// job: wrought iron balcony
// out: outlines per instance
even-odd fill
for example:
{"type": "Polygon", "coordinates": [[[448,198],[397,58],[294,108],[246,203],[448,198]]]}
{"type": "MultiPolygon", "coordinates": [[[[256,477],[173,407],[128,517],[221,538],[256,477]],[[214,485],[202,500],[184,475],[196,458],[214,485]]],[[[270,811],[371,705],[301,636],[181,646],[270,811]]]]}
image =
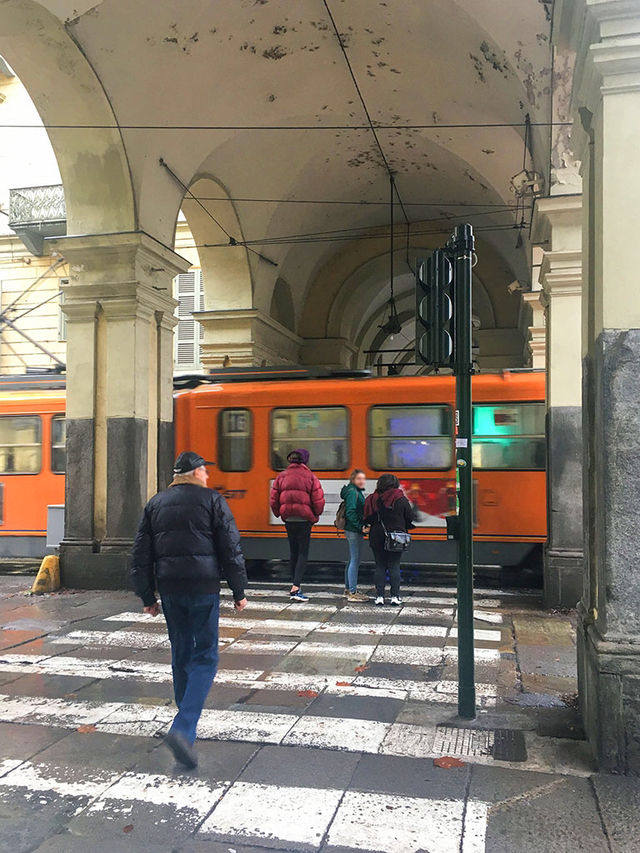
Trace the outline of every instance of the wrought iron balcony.
{"type": "Polygon", "coordinates": [[[38,256],[44,254],[44,239],[48,237],[63,236],[66,232],[66,210],[63,185],[44,186],[10,189],[9,226],[23,241],[31,253],[38,256]]]}

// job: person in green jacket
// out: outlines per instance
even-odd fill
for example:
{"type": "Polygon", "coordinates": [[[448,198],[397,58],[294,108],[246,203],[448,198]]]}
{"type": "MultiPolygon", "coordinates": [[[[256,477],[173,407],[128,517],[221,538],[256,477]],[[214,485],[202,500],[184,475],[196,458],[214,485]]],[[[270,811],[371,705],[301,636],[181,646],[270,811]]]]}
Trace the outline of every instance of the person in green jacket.
{"type": "Polygon", "coordinates": [[[363,520],[365,499],[366,475],[361,469],[354,469],[350,476],[350,482],[341,489],[341,499],[345,501],[345,512],[346,518],[345,535],[349,548],[349,558],[345,571],[345,596],[349,602],[361,602],[368,601],[368,596],[357,592],[358,575],[363,538],[363,520]]]}

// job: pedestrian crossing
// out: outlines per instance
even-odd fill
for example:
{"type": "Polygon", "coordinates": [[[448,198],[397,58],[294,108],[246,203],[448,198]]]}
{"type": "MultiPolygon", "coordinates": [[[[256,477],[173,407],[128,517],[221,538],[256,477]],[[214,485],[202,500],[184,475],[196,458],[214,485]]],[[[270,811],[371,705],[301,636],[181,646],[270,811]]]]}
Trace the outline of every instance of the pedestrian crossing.
{"type": "MultiPolygon", "coordinates": [[[[445,785],[424,784],[436,758],[441,758],[457,702],[457,627],[455,593],[426,588],[415,590],[400,609],[346,604],[339,588],[316,587],[310,605],[293,606],[284,592],[265,585],[251,592],[251,604],[240,614],[234,614],[228,593],[222,596],[220,627],[220,668],[198,728],[201,768],[193,774],[170,771],[171,755],[160,743],[172,720],[170,649],[163,620],[133,609],[131,600],[86,616],[52,622],[33,640],[17,636],[0,651],[0,812],[22,802],[68,817],[67,832],[83,838],[127,835],[140,848],[181,850],[181,839],[193,840],[195,849],[262,849],[381,853],[482,853],[492,806],[469,791],[472,765],[534,771],[540,779],[558,770],[553,753],[545,752],[535,731],[524,731],[527,761],[498,761],[486,745],[495,741],[492,730],[471,749],[457,752],[466,765],[440,776],[445,785]],[[21,751],[4,732],[20,730],[71,744],[68,750],[21,751]],[[116,747],[125,758],[96,767],[86,757],[96,742],[116,747]],[[65,678],[65,694],[37,693],[38,678],[50,686],[65,678]],[[370,760],[369,778],[354,771],[370,760]],[[409,785],[405,772],[415,772],[419,781],[409,785]],[[418,762],[419,768],[406,771],[407,762],[418,762]],[[395,761],[404,769],[395,777],[395,761]]],[[[475,626],[478,706],[489,716],[507,695],[519,690],[510,617],[494,591],[476,601],[475,626]]],[[[458,739],[473,746],[474,732],[458,739]]]]}
{"type": "Polygon", "coordinates": [[[489,804],[480,800],[446,799],[389,794],[330,787],[310,787],[228,779],[212,780],[132,770],[122,773],[97,772],[87,768],[74,779],[69,767],[35,761],[15,759],[0,761],[0,803],[10,803],[13,797],[45,796],[51,809],[63,802],[71,806],[71,829],[77,831],[100,827],[103,833],[111,826],[131,831],[143,814],[146,838],[191,836],[201,842],[227,841],[231,844],[248,843],[317,851],[325,838],[329,849],[382,850],[386,853],[415,853],[427,849],[433,853],[480,853],[484,851],[489,804]],[[290,819],[294,806],[302,819],[290,819]],[[362,825],[366,814],[366,832],[362,825]]]}

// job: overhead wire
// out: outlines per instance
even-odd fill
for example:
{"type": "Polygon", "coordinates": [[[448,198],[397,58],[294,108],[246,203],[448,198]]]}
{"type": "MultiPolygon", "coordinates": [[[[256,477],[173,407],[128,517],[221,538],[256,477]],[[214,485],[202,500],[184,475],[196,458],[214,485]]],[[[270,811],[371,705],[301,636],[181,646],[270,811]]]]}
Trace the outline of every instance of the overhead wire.
{"type": "Polygon", "coordinates": [[[356,77],[347,52],[343,37],[338,28],[329,5],[328,0],[322,0],[344,59],[355,89],[368,123],[368,125],[382,160],[383,165],[387,172],[391,181],[393,190],[397,198],[403,213],[406,223],[409,224],[409,219],[393,177],[394,174],[380,142],[376,129],[376,125],[373,121],[356,77]]]}
{"type": "MultiPolygon", "coordinates": [[[[326,235],[320,235],[313,237],[284,237],[238,242],[238,246],[265,245],[300,245],[331,242],[342,242],[354,240],[377,239],[385,239],[389,234],[381,233],[376,234],[366,233],[356,235],[349,233],[331,233],[326,235]]],[[[502,225],[490,226],[477,226],[473,231],[480,233],[511,231],[519,229],[516,223],[502,225]]],[[[430,235],[451,234],[451,225],[449,228],[423,229],[412,231],[414,237],[430,235]]],[[[222,248],[229,247],[229,243],[204,243],[194,245],[193,248],[222,248]]]]}
{"type": "MultiPolygon", "coordinates": [[[[363,206],[382,206],[387,207],[389,204],[388,200],[373,201],[369,200],[308,199],[295,199],[221,196],[192,195],[192,198],[202,201],[229,201],[235,203],[259,203],[292,204],[332,205],[363,206]]],[[[404,201],[405,207],[467,207],[471,208],[480,207],[517,209],[517,204],[487,202],[483,203],[453,202],[410,202],[404,201]]],[[[395,206],[400,203],[394,202],[395,206]]]]}
{"type": "MultiPolygon", "coordinates": [[[[378,233],[371,236],[382,238],[389,236],[388,226],[384,225],[361,225],[349,228],[345,228],[327,229],[318,231],[302,232],[292,235],[281,235],[273,237],[265,237],[259,240],[257,239],[252,242],[267,244],[274,241],[277,242],[283,239],[288,240],[292,238],[313,238],[321,236],[340,235],[348,236],[351,238],[357,238],[360,233],[364,233],[369,234],[372,229],[378,229],[378,233]]],[[[474,220],[484,216],[499,216],[512,212],[508,210],[500,211],[487,211],[474,214],[474,220]]],[[[452,222],[459,217],[451,217],[452,222]]],[[[417,234],[421,232],[417,231],[418,232],[411,232],[417,234]]]]}
{"type": "Polygon", "coordinates": [[[158,161],[182,188],[189,198],[193,199],[205,213],[220,229],[227,237],[229,241],[228,245],[233,246],[244,246],[247,250],[252,252],[258,257],[274,267],[278,265],[272,260],[249,246],[244,241],[238,241],[200,200],[192,193],[190,189],[177,175],[169,166],[162,156],[158,161]]]}
{"type": "MultiPolygon", "coordinates": [[[[74,130],[171,131],[275,131],[279,132],[296,131],[367,131],[371,129],[370,125],[215,125],[195,124],[173,125],[93,124],[64,124],[48,123],[30,124],[0,123],[0,129],[67,130],[74,130]]],[[[373,122],[373,127],[377,130],[435,130],[521,128],[527,126],[525,121],[511,122],[431,123],[411,124],[373,122]]],[[[571,127],[573,122],[540,121],[530,122],[529,127],[571,127]]]]}

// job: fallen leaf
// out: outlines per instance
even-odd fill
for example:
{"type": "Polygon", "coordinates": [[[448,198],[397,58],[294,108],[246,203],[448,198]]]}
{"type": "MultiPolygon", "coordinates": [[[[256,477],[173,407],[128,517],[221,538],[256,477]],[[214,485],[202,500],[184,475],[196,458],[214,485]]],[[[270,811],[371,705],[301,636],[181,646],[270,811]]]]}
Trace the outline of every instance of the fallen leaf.
{"type": "Polygon", "coordinates": [[[123,827],[123,832],[129,834],[127,833],[131,833],[134,827],[133,828],[133,824],[129,824],[123,827]]]}
{"type": "Polygon", "coordinates": [[[346,687],[347,686],[351,686],[351,683],[347,681],[337,681],[336,684],[336,686],[346,687]]]}
{"type": "Polygon", "coordinates": [[[465,762],[462,761],[458,758],[451,756],[442,756],[444,757],[437,758],[433,760],[433,764],[437,767],[443,769],[449,769],[461,767],[465,766],[465,762]]]}
{"type": "Polygon", "coordinates": [[[313,698],[317,697],[319,695],[317,691],[311,690],[300,690],[302,691],[298,691],[297,695],[300,697],[304,697],[313,698]]]}
{"type": "Polygon", "coordinates": [[[354,671],[359,673],[362,672],[366,671],[369,667],[366,665],[363,665],[355,667],[354,671]]]}
{"type": "Polygon", "coordinates": [[[78,727],[77,730],[80,733],[92,733],[97,731],[96,725],[90,724],[83,724],[78,727]]]}

